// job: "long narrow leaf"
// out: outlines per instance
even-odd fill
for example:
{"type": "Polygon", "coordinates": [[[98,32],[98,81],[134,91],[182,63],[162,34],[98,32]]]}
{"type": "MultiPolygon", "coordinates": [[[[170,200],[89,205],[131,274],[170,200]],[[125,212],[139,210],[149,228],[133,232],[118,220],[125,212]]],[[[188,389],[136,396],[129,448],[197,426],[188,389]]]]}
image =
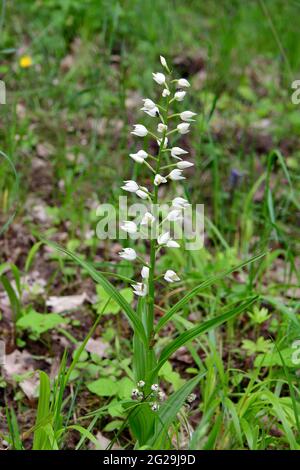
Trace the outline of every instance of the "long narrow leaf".
{"type": "Polygon", "coordinates": [[[151,373],[151,378],[156,375],[165,362],[167,361],[169,357],[181,347],[190,341],[194,339],[200,335],[216,327],[233,318],[240,313],[247,309],[257,300],[258,296],[255,296],[239,305],[239,306],[231,309],[227,312],[215,318],[206,321],[200,325],[190,329],[181,334],[176,338],[167,346],[163,350],[160,356],[159,361],[157,366],[151,373]]]}
{"type": "Polygon", "coordinates": [[[49,423],[39,428],[39,424],[45,420],[48,420],[49,413],[50,407],[50,381],[48,375],[42,371],[40,371],[40,386],[38,406],[37,412],[36,423],[36,430],[34,433],[33,450],[44,450],[52,448],[50,444],[48,432],[47,426],[53,427],[49,423]]]}
{"type": "Polygon", "coordinates": [[[13,407],[9,408],[6,404],[5,412],[6,411],[7,424],[11,440],[11,444],[12,450],[23,450],[22,440],[21,437],[18,424],[18,421],[13,407]]]}
{"type": "Polygon", "coordinates": [[[11,306],[11,307],[13,314],[13,321],[15,324],[20,317],[21,315],[21,306],[20,301],[17,295],[8,278],[3,274],[0,279],[1,282],[8,295],[11,306]]]}
{"type": "Polygon", "coordinates": [[[170,319],[176,312],[180,310],[196,295],[201,291],[209,287],[219,280],[220,280],[232,273],[259,259],[263,257],[267,253],[261,253],[241,263],[226,271],[216,275],[210,277],[194,288],[186,295],[181,299],[161,318],[156,327],[155,332],[158,333],[161,329],[170,319]]]}

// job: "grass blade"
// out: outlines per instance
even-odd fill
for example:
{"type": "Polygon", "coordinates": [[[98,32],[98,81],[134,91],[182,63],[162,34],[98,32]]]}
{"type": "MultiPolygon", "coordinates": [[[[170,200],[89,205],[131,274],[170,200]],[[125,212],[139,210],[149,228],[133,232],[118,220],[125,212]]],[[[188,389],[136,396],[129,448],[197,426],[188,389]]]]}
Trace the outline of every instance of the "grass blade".
{"type": "Polygon", "coordinates": [[[11,444],[12,450],[23,450],[23,447],[19,429],[17,418],[14,410],[12,407],[10,408],[6,405],[5,409],[9,434],[11,440],[11,444]]]}
{"type": "Polygon", "coordinates": [[[184,403],[186,399],[190,394],[202,378],[205,376],[206,372],[198,375],[187,382],[177,391],[170,396],[164,403],[160,408],[158,412],[158,421],[156,427],[155,434],[147,444],[154,449],[160,449],[165,448],[164,442],[169,439],[167,433],[170,426],[175,419],[177,415],[184,403]]]}
{"type": "Polygon", "coordinates": [[[258,260],[267,254],[264,252],[249,259],[241,263],[226,271],[214,276],[210,277],[194,288],[186,295],[181,299],[161,318],[156,327],[155,332],[158,333],[161,329],[172,317],[176,312],[180,310],[196,295],[201,291],[212,285],[219,280],[223,279],[226,276],[258,260]]]}
{"type": "Polygon", "coordinates": [[[219,326],[227,321],[233,319],[237,315],[250,307],[258,298],[258,296],[254,296],[237,307],[231,309],[227,312],[215,318],[206,321],[200,325],[190,329],[181,334],[176,338],[167,346],[163,350],[160,356],[159,361],[157,366],[151,374],[151,377],[155,375],[172,354],[185,344],[202,334],[210,330],[219,326]]]}
{"type": "Polygon", "coordinates": [[[50,408],[50,381],[48,375],[42,371],[40,371],[40,386],[38,406],[37,413],[36,422],[35,426],[37,427],[34,433],[33,446],[33,450],[41,450],[52,449],[52,446],[50,445],[49,436],[48,432],[46,431],[46,427],[50,425],[52,427],[49,423],[43,426],[39,426],[45,419],[47,420],[49,416],[50,408]]]}
{"type": "Polygon", "coordinates": [[[13,314],[13,322],[15,323],[17,322],[21,315],[21,306],[19,298],[17,296],[15,291],[10,282],[8,278],[3,274],[0,279],[1,282],[8,295],[11,306],[11,307],[13,314]]]}

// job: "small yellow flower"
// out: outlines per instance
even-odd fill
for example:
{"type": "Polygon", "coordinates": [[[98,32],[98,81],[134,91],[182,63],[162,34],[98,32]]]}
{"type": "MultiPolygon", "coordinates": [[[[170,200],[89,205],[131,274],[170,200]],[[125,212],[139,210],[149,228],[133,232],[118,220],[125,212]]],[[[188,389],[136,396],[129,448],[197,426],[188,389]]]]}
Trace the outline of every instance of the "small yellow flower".
{"type": "Polygon", "coordinates": [[[21,68],[28,68],[32,66],[33,62],[31,56],[27,55],[23,55],[25,56],[21,56],[19,60],[19,64],[21,68]]]}

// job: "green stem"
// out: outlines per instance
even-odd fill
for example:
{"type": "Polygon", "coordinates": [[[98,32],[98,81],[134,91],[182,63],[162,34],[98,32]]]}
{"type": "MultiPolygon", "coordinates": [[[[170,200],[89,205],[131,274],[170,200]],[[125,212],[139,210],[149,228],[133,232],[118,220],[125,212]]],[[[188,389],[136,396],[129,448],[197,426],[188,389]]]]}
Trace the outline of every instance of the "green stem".
{"type": "Polygon", "coordinates": [[[148,153],[148,158],[150,158],[154,160],[155,161],[157,161],[157,158],[149,154],[148,153]]]}
{"type": "MultiPolygon", "coordinates": [[[[150,250],[150,261],[149,284],[149,298],[147,322],[148,330],[149,350],[153,348],[152,343],[154,328],[154,315],[155,293],[155,286],[154,279],[155,275],[156,253],[156,238],[153,238],[151,233],[150,250]]],[[[156,170],[156,174],[160,174],[162,152],[163,152],[165,140],[166,140],[166,131],[164,131],[161,141],[157,158],[156,170]]],[[[158,202],[158,186],[154,186],[153,204],[156,206],[158,202]]],[[[165,121],[167,125],[168,119],[169,101],[165,110],[165,121]]]]}
{"type": "Polygon", "coordinates": [[[167,133],[166,135],[169,136],[174,133],[178,131],[176,127],[175,129],[172,130],[167,133]]]}
{"type": "Polygon", "coordinates": [[[149,168],[151,172],[155,173],[155,170],[150,166],[152,165],[148,164],[145,160],[144,163],[148,168],[149,168]]]}
{"type": "Polygon", "coordinates": [[[173,163],[175,164],[171,164],[164,166],[161,167],[161,170],[170,168],[171,167],[176,167],[177,165],[177,163],[173,163]]]}
{"type": "Polygon", "coordinates": [[[159,137],[155,135],[155,134],[148,130],[148,134],[152,136],[156,141],[157,139],[158,141],[159,137]]]}

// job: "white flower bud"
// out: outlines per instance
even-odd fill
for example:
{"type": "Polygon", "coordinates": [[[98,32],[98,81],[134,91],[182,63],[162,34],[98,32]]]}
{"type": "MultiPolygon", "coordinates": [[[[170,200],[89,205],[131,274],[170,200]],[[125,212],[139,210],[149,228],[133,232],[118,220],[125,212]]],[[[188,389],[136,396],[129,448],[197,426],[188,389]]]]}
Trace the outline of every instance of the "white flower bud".
{"type": "Polygon", "coordinates": [[[160,59],[161,65],[167,69],[168,71],[168,66],[166,60],[163,56],[160,55],[160,59]]]}
{"type": "Polygon", "coordinates": [[[163,183],[167,183],[167,179],[159,174],[156,174],[154,180],[154,185],[157,186],[158,186],[163,183]]]}
{"type": "Polygon", "coordinates": [[[178,169],[174,169],[169,173],[168,178],[169,178],[174,181],[176,181],[185,179],[184,175],[183,177],[182,174],[182,170],[178,169]]]}
{"type": "Polygon", "coordinates": [[[134,222],[130,221],[124,221],[122,225],[121,224],[121,229],[126,232],[132,234],[136,233],[137,231],[137,226],[134,222]]]}
{"type": "Polygon", "coordinates": [[[159,409],[159,405],[157,403],[153,403],[151,407],[151,409],[152,411],[157,412],[159,409]]]}
{"type": "Polygon", "coordinates": [[[190,84],[186,79],[182,78],[177,81],[177,85],[182,88],[186,88],[190,87],[190,84]]]}
{"type": "Polygon", "coordinates": [[[182,170],[189,168],[193,166],[194,166],[194,164],[190,162],[186,161],[181,161],[177,163],[177,168],[181,169],[182,170]]]}
{"type": "Polygon", "coordinates": [[[179,91],[175,93],[174,96],[175,100],[180,102],[183,101],[184,97],[185,97],[186,93],[185,91],[179,91]]]}
{"type": "Polygon", "coordinates": [[[160,85],[164,84],[165,82],[165,75],[162,73],[152,73],[152,74],[154,81],[160,85]]]}
{"type": "Polygon", "coordinates": [[[180,159],[180,157],[178,156],[183,155],[189,153],[183,149],[179,147],[172,147],[171,152],[171,156],[174,158],[180,159]]]}
{"type": "Polygon", "coordinates": [[[186,199],[179,197],[175,197],[172,202],[172,206],[179,209],[182,209],[190,205],[188,201],[186,199]]]}
{"type": "Polygon", "coordinates": [[[182,123],[177,125],[177,129],[180,134],[187,134],[189,131],[190,124],[188,123],[182,123]]]}
{"type": "Polygon", "coordinates": [[[132,261],[136,259],[137,255],[134,249],[130,248],[124,248],[123,251],[119,252],[119,256],[124,259],[130,261],[132,261]]]}
{"type": "Polygon", "coordinates": [[[164,278],[167,282],[172,283],[178,281],[180,281],[180,279],[176,273],[172,270],[167,270],[164,276],[164,278]]]}
{"type": "Polygon", "coordinates": [[[139,186],[135,181],[131,180],[126,180],[124,181],[125,185],[120,188],[122,189],[129,192],[136,192],[139,188],[139,186]]]}
{"type": "Polygon", "coordinates": [[[147,109],[146,107],[142,107],[141,110],[145,112],[148,115],[152,117],[157,117],[159,114],[159,110],[155,105],[155,107],[151,109],[147,109]]]}
{"type": "Polygon", "coordinates": [[[140,198],[144,200],[148,198],[148,192],[144,191],[146,190],[139,189],[136,191],[136,195],[140,198]]]}
{"type": "Polygon", "coordinates": [[[181,246],[175,241],[170,238],[170,234],[171,233],[167,232],[163,234],[162,234],[158,237],[157,241],[159,245],[165,245],[168,247],[173,248],[181,246]]]}
{"type": "Polygon", "coordinates": [[[137,136],[142,137],[146,136],[148,133],[148,131],[146,127],[140,124],[138,124],[133,126],[134,128],[134,130],[130,133],[137,136]]]}
{"type": "Polygon", "coordinates": [[[159,245],[163,245],[167,243],[170,239],[170,234],[171,233],[167,232],[166,233],[159,235],[157,241],[159,245]]]}
{"type": "Polygon", "coordinates": [[[162,133],[168,129],[167,125],[163,124],[164,123],[159,123],[157,127],[157,131],[161,133],[162,133]]]}
{"type": "Polygon", "coordinates": [[[192,393],[187,397],[187,402],[190,403],[191,403],[196,400],[197,397],[196,394],[192,393]]]}
{"type": "Polygon", "coordinates": [[[155,383],[156,384],[152,384],[151,386],[151,390],[156,392],[157,391],[159,390],[159,385],[155,383]]]}
{"type": "Polygon", "coordinates": [[[129,154],[129,155],[132,159],[138,163],[143,163],[144,161],[148,156],[148,155],[144,150],[140,150],[136,153],[129,154]]]}
{"type": "Polygon", "coordinates": [[[175,209],[169,212],[166,218],[169,221],[177,221],[182,219],[182,214],[181,210],[175,209]]]}
{"type": "Polygon", "coordinates": [[[174,240],[169,240],[166,244],[167,247],[170,248],[177,248],[181,246],[174,240]]]}
{"type": "Polygon", "coordinates": [[[141,271],[141,275],[143,279],[148,279],[149,277],[149,267],[145,266],[144,265],[141,271]]]}
{"type": "Polygon", "coordinates": [[[139,388],[143,388],[145,386],[145,382],[142,380],[140,380],[137,384],[137,385],[139,388]]]}
{"type": "Polygon", "coordinates": [[[155,217],[149,212],[146,212],[143,217],[141,221],[141,225],[150,225],[155,221],[155,217]]]}
{"type": "Polygon", "coordinates": [[[131,393],[131,398],[133,399],[137,399],[139,395],[139,390],[137,389],[133,389],[131,393]]]}
{"type": "Polygon", "coordinates": [[[196,114],[196,113],[189,111],[185,111],[181,113],[180,112],[180,116],[181,120],[189,122],[194,121],[192,118],[197,115],[196,114]]]}
{"type": "Polygon", "coordinates": [[[147,294],[148,288],[147,290],[147,285],[143,283],[137,283],[132,285],[134,294],[141,297],[145,297],[147,294]]]}
{"type": "MultiPolygon", "coordinates": [[[[166,148],[168,144],[168,138],[166,137],[165,136],[164,141],[163,148],[166,148]]],[[[164,138],[160,138],[158,139],[157,140],[157,144],[160,148],[161,143],[163,139],[164,138]]]]}
{"type": "Polygon", "coordinates": [[[143,99],[144,104],[144,108],[148,109],[149,110],[150,110],[156,107],[156,105],[151,99],[145,98],[147,99],[143,99]]]}

